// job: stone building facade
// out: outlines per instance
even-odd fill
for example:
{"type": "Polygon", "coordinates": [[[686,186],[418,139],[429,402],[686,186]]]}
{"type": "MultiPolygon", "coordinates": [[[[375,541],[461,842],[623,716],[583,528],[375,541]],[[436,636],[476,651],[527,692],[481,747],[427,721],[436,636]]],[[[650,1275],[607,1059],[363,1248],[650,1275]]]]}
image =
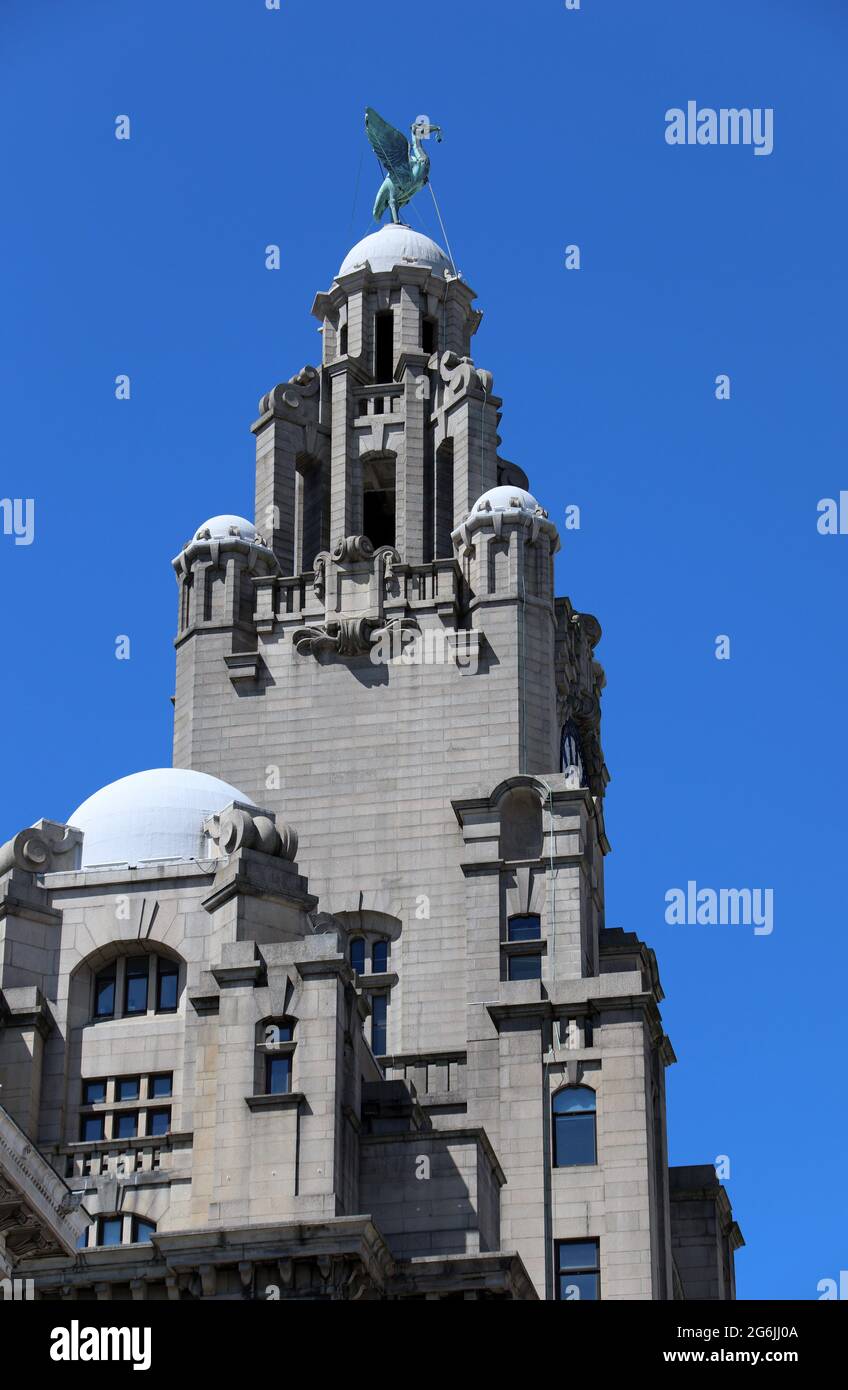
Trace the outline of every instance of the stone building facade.
{"type": "Polygon", "coordinates": [[[0,851],[0,1119],[24,1136],[61,1185],[54,1206],[74,1205],[83,1245],[0,1249],[43,1298],[405,1298],[608,1299],[733,1298],[738,1228],[712,1168],[668,1168],[664,1072],[675,1056],[662,1027],[657,960],[645,942],[604,925],[605,769],[600,732],[599,623],[553,592],[557,528],[532,495],[524,471],[499,456],[500,400],[470,350],[480,319],[472,291],[434,241],[390,224],[355,246],[313,309],[322,330],[323,358],[264,395],[256,422],[256,518],[212,517],[174,559],[179,592],[173,767],[129,776],[91,796],[64,824],[40,821],[0,851]]]}

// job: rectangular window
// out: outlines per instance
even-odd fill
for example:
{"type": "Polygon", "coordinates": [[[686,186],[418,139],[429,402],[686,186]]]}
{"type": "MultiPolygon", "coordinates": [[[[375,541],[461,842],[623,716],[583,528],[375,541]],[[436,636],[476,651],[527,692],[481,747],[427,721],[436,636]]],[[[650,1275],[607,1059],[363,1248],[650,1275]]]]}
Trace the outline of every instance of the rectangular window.
{"type": "Polygon", "coordinates": [[[140,1079],[136,1077],[117,1078],[115,1099],[118,1101],[128,1101],[137,1100],[139,1096],[140,1079]]]}
{"type": "Polygon", "coordinates": [[[393,331],[393,315],[391,311],[376,313],[375,318],[374,376],[375,381],[381,383],[390,382],[393,378],[394,354],[393,331]]]}
{"type": "Polygon", "coordinates": [[[116,967],[114,964],[97,974],[95,981],[94,1016],[98,1018],[113,1017],[115,1009],[116,967]]]}
{"type": "Polygon", "coordinates": [[[157,993],[157,1012],[175,1012],[178,1005],[178,980],[179,972],[178,967],[175,963],[169,962],[160,957],[158,964],[157,993]]]}
{"type": "Polygon", "coordinates": [[[138,1130],[138,1117],[137,1112],[117,1113],[113,1118],[113,1137],[120,1139],[136,1138],[138,1130]]]}
{"type": "Polygon", "coordinates": [[[125,1015],[135,1015],[147,1013],[148,1001],[149,957],[145,956],[129,957],[126,962],[125,991],[125,1000],[124,1011],[125,1015]]]}
{"type": "Polygon", "coordinates": [[[151,1237],[155,1232],[156,1228],[155,1224],[140,1217],[134,1216],[132,1219],[132,1239],[133,1243],[149,1242],[151,1237]]]}
{"type": "Polygon", "coordinates": [[[97,1142],[103,1140],[105,1136],[104,1121],[104,1115],[96,1115],[84,1116],[81,1121],[80,1140],[86,1142],[97,1142]]]}
{"type": "Polygon", "coordinates": [[[291,1056],[277,1056],[269,1054],[266,1058],[266,1094],[284,1094],[291,1091],[291,1056]]]}
{"type": "Polygon", "coordinates": [[[595,1113],[572,1113],[554,1115],[554,1167],[561,1167],[597,1164],[597,1159],[595,1113]]]}
{"type": "Polygon", "coordinates": [[[557,1299],[561,1301],[600,1300],[599,1245],[597,1240],[584,1241],[561,1241],[556,1243],[557,1299]]]}
{"type": "Polygon", "coordinates": [[[436,322],[433,318],[425,317],[422,320],[421,332],[422,350],[430,355],[435,352],[437,348],[437,327],[436,322]]]}
{"type": "Polygon", "coordinates": [[[513,981],[518,980],[523,981],[541,979],[541,965],[542,961],[541,954],[530,954],[528,955],[512,955],[508,957],[508,980],[513,981]]]}
{"type": "Polygon", "coordinates": [[[106,1083],[105,1079],[88,1081],[83,1083],[83,1105],[99,1104],[105,1102],[106,1098],[106,1083]]]}
{"type": "Polygon", "coordinates": [[[123,1217],[110,1217],[108,1218],[100,1218],[98,1225],[98,1246],[117,1246],[122,1244],[122,1235],[123,1217]]]}
{"type": "Polygon", "coordinates": [[[372,1050],[376,1056],[385,1055],[387,1042],[387,1012],[388,998],[386,994],[379,993],[371,996],[372,1014],[371,1040],[372,1050]]]}
{"type": "Polygon", "coordinates": [[[171,1112],[169,1108],[149,1110],[147,1117],[147,1134],[151,1136],[163,1136],[169,1133],[170,1129],[171,1112]]]}
{"type": "Polygon", "coordinates": [[[172,1073],[151,1076],[149,1083],[149,1096],[155,1099],[169,1097],[172,1095],[172,1073]]]}

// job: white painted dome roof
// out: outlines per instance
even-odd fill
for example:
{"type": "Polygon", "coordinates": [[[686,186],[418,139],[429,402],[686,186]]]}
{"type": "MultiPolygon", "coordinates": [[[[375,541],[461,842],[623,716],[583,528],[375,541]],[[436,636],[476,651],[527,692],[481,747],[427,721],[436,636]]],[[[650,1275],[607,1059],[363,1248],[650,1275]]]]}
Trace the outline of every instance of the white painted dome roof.
{"type": "Polygon", "coordinates": [[[476,501],[470,512],[470,516],[480,513],[489,513],[495,511],[519,510],[531,514],[539,514],[542,510],[534,496],[525,490],[514,486],[502,485],[489,490],[476,501]]]}
{"type": "Polygon", "coordinates": [[[387,223],[358,242],[347,254],[338,273],[339,277],[346,274],[368,261],[373,272],[391,271],[398,264],[415,264],[429,267],[440,277],[446,270],[452,273],[451,263],[446,253],[429,237],[402,224],[387,223]]]}
{"type": "Polygon", "coordinates": [[[254,805],[251,799],[224,781],[204,773],[179,768],[163,768],[139,772],[115,781],[93,794],[68,819],[67,824],[84,831],[81,864],[83,868],[109,864],[133,864],[153,860],[185,860],[208,857],[209,851],[202,824],[208,817],[221,811],[233,801],[254,805]]]}
{"type": "Polygon", "coordinates": [[[247,519],[234,515],[224,514],[211,518],[203,523],[194,534],[193,541],[208,540],[224,540],[233,537],[237,537],[251,543],[257,540],[257,534],[255,526],[247,519]]]}

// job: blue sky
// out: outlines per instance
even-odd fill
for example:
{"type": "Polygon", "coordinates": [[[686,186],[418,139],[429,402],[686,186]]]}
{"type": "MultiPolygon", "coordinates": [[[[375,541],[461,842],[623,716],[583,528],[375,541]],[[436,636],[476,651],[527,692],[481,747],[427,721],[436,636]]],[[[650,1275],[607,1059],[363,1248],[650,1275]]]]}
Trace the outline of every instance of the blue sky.
{"type": "MultiPolygon", "coordinates": [[[[252,422],[260,394],[320,354],[310,303],[369,224],[379,174],[361,128],[366,103],[403,127],[421,111],[444,127],[431,174],[456,260],[486,313],[473,353],[504,399],[503,453],[527,469],[535,493],[556,520],[577,503],[582,529],[564,533],[557,588],[602,621],[608,797],[607,923],[636,931],[656,949],[667,996],[663,1018],[680,1060],[668,1073],[671,1162],[731,1161],[730,1193],[748,1245],[736,1260],[740,1297],[816,1299],[816,1283],[848,1266],[848,1231],[836,1202],[845,1174],[845,589],[848,537],[817,534],[817,502],[845,490],[845,50],[848,22],[841,0],[584,0],[576,13],[557,0],[401,8],[396,1],[282,0],[280,13],[255,0],[4,1],[0,15],[3,302],[0,317],[0,497],[35,498],[36,540],[25,547],[0,534],[3,605],[1,839],[43,815],[62,820],[97,787],[139,768],[169,764],[176,589],[169,561],[199,522],[221,511],[252,514],[252,422]],[[773,107],[775,151],[666,145],[664,111],[693,99],[701,106],[773,107]],[[664,893],[692,879],[700,886],[773,888],[775,929],[666,925],[664,893]],[[281,245],[281,271],[264,269],[266,244],[281,245]],[[564,246],[580,244],[582,269],[564,269],[564,246]],[[114,140],[116,115],[130,114],[132,140],[114,140]],[[131,401],[114,400],[117,374],[131,375],[131,401]],[[116,635],[131,636],[132,660],[114,660],[116,635]],[[731,399],[715,400],[717,374],[731,375],[731,399]],[[731,637],[731,660],[715,660],[716,635],[731,637]]],[[[408,220],[440,236],[426,192],[408,220]]]]}

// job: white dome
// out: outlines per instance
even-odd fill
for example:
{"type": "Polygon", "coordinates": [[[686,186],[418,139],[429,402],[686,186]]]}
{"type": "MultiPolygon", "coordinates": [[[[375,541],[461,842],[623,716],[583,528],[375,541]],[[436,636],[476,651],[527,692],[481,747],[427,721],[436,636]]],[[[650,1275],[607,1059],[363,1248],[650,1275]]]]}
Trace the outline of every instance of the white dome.
{"type": "Polygon", "coordinates": [[[256,541],[257,535],[255,525],[246,519],[235,515],[225,515],[214,516],[205,522],[198,528],[193,537],[193,541],[208,540],[223,540],[235,537],[240,538],[250,543],[256,541]]]}
{"type": "Polygon", "coordinates": [[[429,267],[441,277],[446,270],[452,273],[451,263],[447,255],[432,239],[402,224],[387,223],[361,240],[350,250],[342,263],[338,275],[343,276],[368,261],[373,272],[391,271],[397,264],[410,263],[429,267]]]}
{"type": "Polygon", "coordinates": [[[493,511],[504,511],[517,510],[533,514],[541,513],[541,509],[536,499],[527,491],[519,487],[503,485],[490,489],[479,498],[472,508],[470,515],[473,516],[477,513],[489,513],[493,511]]]}
{"type": "Polygon", "coordinates": [[[201,772],[175,768],[146,770],[120,779],[94,793],[68,819],[68,824],[83,831],[82,868],[110,864],[134,864],[152,860],[189,859],[208,857],[207,838],[202,829],[204,820],[236,801],[252,806],[252,800],[226,782],[201,772]]]}

